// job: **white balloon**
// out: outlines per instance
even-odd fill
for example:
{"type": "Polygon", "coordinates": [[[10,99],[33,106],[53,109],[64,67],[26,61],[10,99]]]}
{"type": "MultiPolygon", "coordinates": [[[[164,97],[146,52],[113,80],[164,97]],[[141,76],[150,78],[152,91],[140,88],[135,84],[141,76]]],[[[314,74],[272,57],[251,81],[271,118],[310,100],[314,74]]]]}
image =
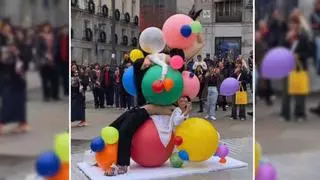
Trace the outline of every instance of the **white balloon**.
{"type": "Polygon", "coordinates": [[[145,52],[153,54],[154,53],[158,53],[162,51],[165,47],[165,42],[163,33],[159,28],[155,27],[148,27],[150,28],[146,28],[141,34],[139,40],[140,46],[145,52]]]}

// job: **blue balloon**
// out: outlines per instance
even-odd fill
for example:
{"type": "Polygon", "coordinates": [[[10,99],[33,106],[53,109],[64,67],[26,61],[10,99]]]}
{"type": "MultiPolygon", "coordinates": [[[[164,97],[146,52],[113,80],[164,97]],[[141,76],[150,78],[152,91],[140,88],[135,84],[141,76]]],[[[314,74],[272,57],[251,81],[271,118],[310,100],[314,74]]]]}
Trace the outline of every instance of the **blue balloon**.
{"type": "Polygon", "coordinates": [[[91,144],[90,146],[92,151],[95,152],[101,152],[105,147],[105,143],[103,139],[101,138],[103,137],[98,136],[100,137],[97,137],[93,139],[92,138],[91,144]]]}
{"type": "Polygon", "coordinates": [[[180,30],[181,34],[185,37],[186,37],[186,38],[190,36],[192,32],[192,29],[190,25],[186,25],[182,26],[182,28],[180,30]]]}
{"type": "Polygon", "coordinates": [[[189,156],[187,152],[183,150],[180,150],[179,153],[178,152],[180,158],[184,161],[189,161],[189,156]]]}
{"type": "Polygon", "coordinates": [[[124,88],[130,95],[135,96],[137,95],[136,84],[135,86],[134,75],[134,70],[132,65],[131,67],[130,67],[126,70],[125,71],[123,75],[122,81],[124,88]]]}
{"type": "Polygon", "coordinates": [[[40,155],[36,161],[36,170],[39,175],[43,177],[47,177],[56,175],[58,172],[59,171],[61,162],[60,163],[59,157],[53,152],[51,150],[40,155]]]}

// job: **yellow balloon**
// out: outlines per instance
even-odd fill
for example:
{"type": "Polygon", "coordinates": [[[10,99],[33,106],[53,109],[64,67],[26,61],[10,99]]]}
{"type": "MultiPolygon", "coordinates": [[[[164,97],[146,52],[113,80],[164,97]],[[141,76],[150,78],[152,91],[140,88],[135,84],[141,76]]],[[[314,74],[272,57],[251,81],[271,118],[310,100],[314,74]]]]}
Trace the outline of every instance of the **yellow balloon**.
{"type": "Polygon", "coordinates": [[[138,49],[135,49],[131,51],[129,56],[130,56],[131,61],[134,62],[138,59],[144,58],[144,55],[142,51],[138,49]]]}
{"type": "Polygon", "coordinates": [[[108,144],[114,144],[118,142],[119,137],[119,133],[117,129],[113,127],[109,126],[108,126],[104,128],[103,128],[101,132],[101,136],[105,143],[108,144]]]}
{"type": "Polygon", "coordinates": [[[54,143],[54,148],[55,152],[62,162],[69,162],[69,134],[67,133],[64,133],[56,135],[54,143]]]}
{"type": "Polygon", "coordinates": [[[257,168],[259,167],[261,156],[261,148],[260,144],[256,142],[255,145],[255,169],[257,173],[257,168]]]}
{"type": "Polygon", "coordinates": [[[184,150],[188,153],[190,161],[197,162],[205,161],[206,160],[213,156],[216,151],[218,147],[219,140],[218,133],[214,126],[206,120],[199,118],[189,118],[177,127],[175,135],[181,137],[183,141],[181,145],[177,147],[180,150],[184,150]]]}

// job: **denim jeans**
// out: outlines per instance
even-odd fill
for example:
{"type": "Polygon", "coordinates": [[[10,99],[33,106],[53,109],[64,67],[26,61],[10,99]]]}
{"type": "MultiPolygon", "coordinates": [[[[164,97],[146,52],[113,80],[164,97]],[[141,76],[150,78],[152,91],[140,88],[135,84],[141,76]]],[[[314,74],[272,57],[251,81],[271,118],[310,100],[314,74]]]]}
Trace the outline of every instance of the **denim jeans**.
{"type": "Polygon", "coordinates": [[[219,93],[218,94],[218,90],[216,86],[210,86],[208,87],[207,104],[207,112],[209,116],[217,117],[216,116],[216,105],[219,93]]]}

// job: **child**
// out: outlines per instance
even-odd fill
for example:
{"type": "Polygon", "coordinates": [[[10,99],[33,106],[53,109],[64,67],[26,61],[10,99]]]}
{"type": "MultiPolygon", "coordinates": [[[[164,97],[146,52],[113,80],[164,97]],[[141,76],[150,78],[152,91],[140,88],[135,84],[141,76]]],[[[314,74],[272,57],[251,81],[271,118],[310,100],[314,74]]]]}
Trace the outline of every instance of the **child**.
{"type": "Polygon", "coordinates": [[[150,114],[156,126],[160,136],[161,141],[166,147],[171,139],[172,132],[175,126],[179,125],[187,116],[191,109],[190,98],[182,97],[178,100],[177,105],[178,107],[174,108],[170,106],[171,107],[161,107],[153,105],[146,105],[139,108],[135,108],[122,114],[118,119],[113,122],[110,126],[115,127],[119,132],[118,151],[118,155],[116,167],[112,167],[111,171],[105,173],[106,176],[114,176],[118,174],[123,174],[127,173],[130,163],[131,149],[132,139],[134,134],[142,124],[150,118],[150,114]],[[162,115],[155,115],[160,114],[162,115]]]}

